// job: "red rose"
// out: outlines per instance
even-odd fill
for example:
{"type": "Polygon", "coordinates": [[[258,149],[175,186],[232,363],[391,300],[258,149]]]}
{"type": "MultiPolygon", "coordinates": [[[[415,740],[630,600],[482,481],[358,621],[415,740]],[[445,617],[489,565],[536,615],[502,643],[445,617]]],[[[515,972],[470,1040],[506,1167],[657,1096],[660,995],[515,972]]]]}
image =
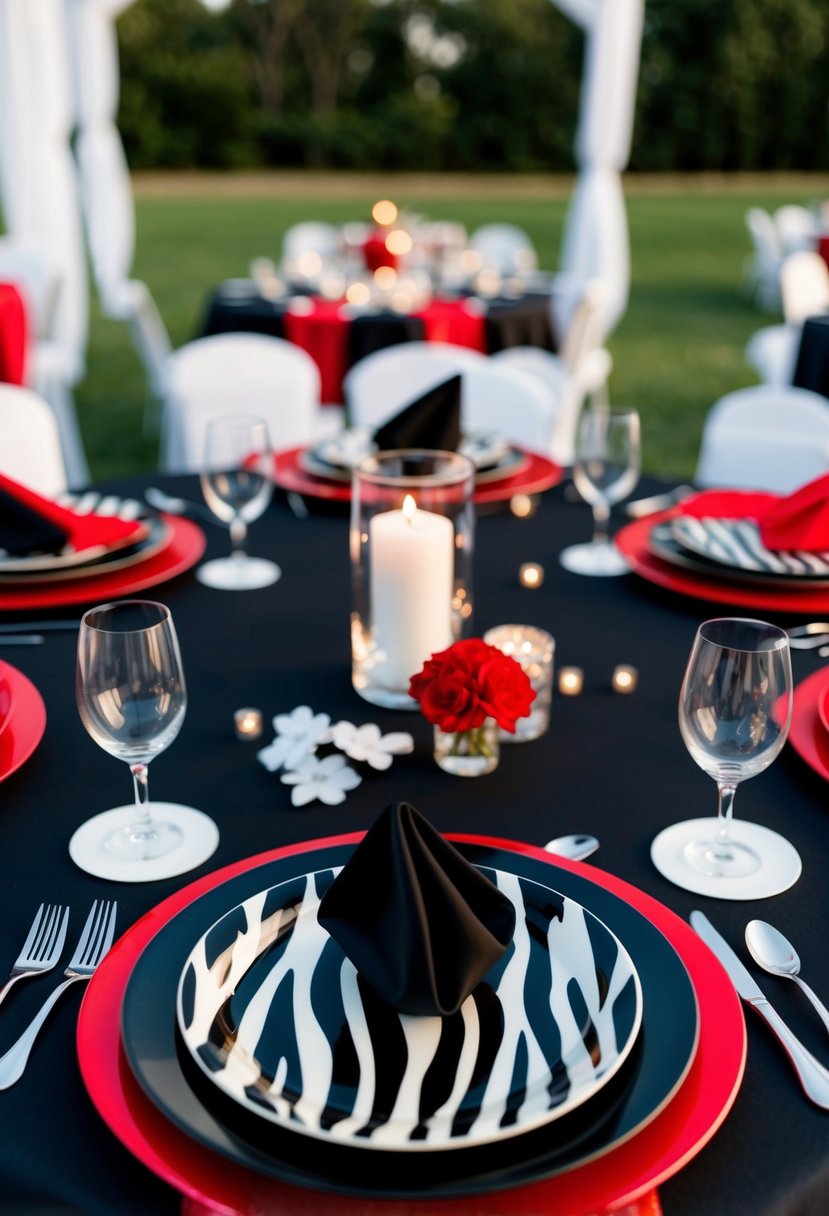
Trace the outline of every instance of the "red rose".
{"type": "Polygon", "coordinates": [[[476,694],[474,678],[459,670],[432,679],[424,688],[420,700],[421,710],[428,721],[449,733],[466,730],[482,725],[488,713],[480,705],[476,694]]]}
{"type": "Polygon", "coordinates": [[[497,651],[497,656],[483,663],[478,674],[478,694],[481,704],[501,728],[509,732],[514,732],[517,718],[527,716],[536,694],[526,673],[515,659],[497,651]]]}
{"type": "Polygon", "coordinates": [[[503,729],[514,732],[516,719],[529,713],[529,707],[535,696],[528,677],[516,661],[477,638],[461,640],[426,660],[421,671],[410,678],[409,694],[418,701],[427,720],[447,733],[470,730],[482,726],[487,716],[493,717],[503,729]]]}

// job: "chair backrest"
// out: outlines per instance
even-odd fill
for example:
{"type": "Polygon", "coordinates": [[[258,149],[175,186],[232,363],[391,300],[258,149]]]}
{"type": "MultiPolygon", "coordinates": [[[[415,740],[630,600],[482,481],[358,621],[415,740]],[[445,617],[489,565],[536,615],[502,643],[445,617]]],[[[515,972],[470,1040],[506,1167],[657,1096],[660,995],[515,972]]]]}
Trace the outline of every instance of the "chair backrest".
{"type": "Polygon", "coordinates": [[[57,271],[48,261],[44,253],[11,237],[0,237],[0,281],[13,283],[20,291],[25,303],[31,333],[34,338],[45,338],[49,335],[60,288],[60,282],[57,271]]]}
{"type": "Polygon", "coordinates": [[[287,447],[307,442],[313,437],[315,413],[320,402],[320,374],[316,363],[304,350],[280,338],[248,333],[229,333],[205,337],[184,345],[170,357],[166,382],[165,411],[163,422],[163,465],[168,469],[196,471],[202,466],[206,425],[211,418],[234,414],[253,414],[266,419],[274,448],[287,447]]]}
{"type": "Polygon", "coordinates": [[[539,452],[547,452],[554,415],[554,404],[544,387],[536,378],[521,369],[510,367],[472,350],[447,344],[413,341],[385,348],[366,356],[350,369],[343,382],[348,418],[354,426],[377,427],[418,396],[457,373],[462,375],[462,424],[466,430],[495,430],[511,441],[539,452]]]}
{"type": "Polygon", "coordinates": [[[784,259],[780,272],[781,295],[784,317],[787,323],[801,323],[806,317],[829,310],[829,268],[817,251],[802,250],[789,255],[784,259]]]}
{"type": "Polygon", "coordinates": [[[783,255],[800,250],[814,250],[816,226],[814,217],[806,207],[796,204],[785,204],[775,210],[773,217],[783,255]]]}
{"type": "Polygon", "coordinates": [[[808,390],[768,384],[736,390],[718,400],[706,416],[695,479],[698,485],[758,489],[787,493],[829,470],[829,400],[808,390]]]}
{"type": "Polygon", "coordinates": [[[284,232],[282,242],[282,254],[285,259],[296,258],[307,252],[318,253],[323,260],[334,257],[340,248],[341,240],[339,231],[334,225],[319,221],[305,221],[289,226],[284,232]]]}
{"type": "Polygon", "coordinates": [[[515,274],[528,273],[537,269],[538,262],[536,251],[527,233],[515,225],[504,223],[484,224],[473,232],[470,242],[471,248],[480,255],[484,266],[493,268],[504,274],[515,274]]]}
{"type": "Polygon", "coordinates": [[[67,477],[62,454],[58,426],[50,406],[33,391],[24,387],[0,384],[0,472],[26,485],[47,497],[53,497],[67,490],[67,477]]]}
{"type": "Polygon", "coordinates": [[[745,219],[748,231],[756,254],[761,264],[766,267],[778,265],[782,252],[778,232],[773,218],[768,211],[755,205],[746,211],[745,219]]]}
{"type": "Polygon", "coordinates": [[[601,280],[592,279],[585,284],[574,308],[559,351],[562,360],[569,369],[574,370],[590,352],[601,346],[602,342],[601,314],[608,297],[607,285],[601,280]]]}

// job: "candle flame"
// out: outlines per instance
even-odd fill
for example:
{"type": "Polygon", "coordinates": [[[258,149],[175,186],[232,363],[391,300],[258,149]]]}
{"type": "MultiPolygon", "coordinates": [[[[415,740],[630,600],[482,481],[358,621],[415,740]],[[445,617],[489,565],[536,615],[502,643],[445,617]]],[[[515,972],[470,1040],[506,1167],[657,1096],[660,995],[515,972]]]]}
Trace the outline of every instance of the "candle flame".
{"type": "Polygon", "coordinates": [[[412,495],[406,494],[404,498],[402,509],[404,520],[411,526],[413,522],[416,509],[416,503],[412,495]]]}

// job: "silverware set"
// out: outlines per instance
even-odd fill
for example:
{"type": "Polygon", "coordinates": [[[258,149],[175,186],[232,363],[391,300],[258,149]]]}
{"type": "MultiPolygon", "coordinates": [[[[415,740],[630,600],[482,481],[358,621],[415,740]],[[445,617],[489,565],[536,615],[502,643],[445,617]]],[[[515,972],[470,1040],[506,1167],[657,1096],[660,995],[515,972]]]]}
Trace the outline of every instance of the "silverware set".
{"type": "MultiPolygon", "coordinates": [[[[117,902],[95,900],[91,908],[73,954],[64,972],[65,979],[55,987],[21,1036],[0,1058],[0,1089],[9,1088],[22,1076],[33,1044],[49,1013],[64,991],[75,982],[89,979],[110,948],[114,938],[117,902]]],[[[69,909],[61,906],[41,904],[34,918],[28,935],[6,983],[0,991],[0,1003],[11,988],[21,978],[38,976],[54,968],[62,953],[67,933],[69,909]]]]}
{"type": "MultiPolygon", "coordinates": [[[[785,1050],[806,1095],[816,1106],[829,1111],[829,1070],[814,1057],[794,1034],[768,1000],[751,974],[732,948],[701,911],[693,911],[690,916],[691,926],[716,956],[727,972],[739,996],[764,1019],[785,1050]]],[[[818,1011],[825,1026],[829,1031],[829,1014],[812,990],[798,977],[799,959],[788,941],[774,928],[761,921],[751,921],[746,928],[746,943],[753,958],[770,974],[796,979],[818,1011]]]]}
{"type": "Polygon", "coordinates": [[[829,657],[829,622],[817,621],[792,627],[786,630],[791,648],[807,650],[817,649],[819,657],[829,657]]]}

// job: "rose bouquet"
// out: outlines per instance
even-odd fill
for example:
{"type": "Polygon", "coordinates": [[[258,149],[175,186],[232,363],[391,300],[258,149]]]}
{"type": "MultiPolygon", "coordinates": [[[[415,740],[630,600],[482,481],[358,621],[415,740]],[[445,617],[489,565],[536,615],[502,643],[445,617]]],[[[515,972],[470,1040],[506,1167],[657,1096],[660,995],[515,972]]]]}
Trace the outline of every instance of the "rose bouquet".
{"type": "Polygon", "coordinates": [[[517,719],[528,715],[535,695],[528,676],[516,660],[478,638],[459,641],[443,651],[433,654],[410,680],[409,695],[418,702],[425,717],[436,729],[436,758],[449,770],[467,775],[491,770],[497,762],[498,729],[514,732],[517,719]]]}

